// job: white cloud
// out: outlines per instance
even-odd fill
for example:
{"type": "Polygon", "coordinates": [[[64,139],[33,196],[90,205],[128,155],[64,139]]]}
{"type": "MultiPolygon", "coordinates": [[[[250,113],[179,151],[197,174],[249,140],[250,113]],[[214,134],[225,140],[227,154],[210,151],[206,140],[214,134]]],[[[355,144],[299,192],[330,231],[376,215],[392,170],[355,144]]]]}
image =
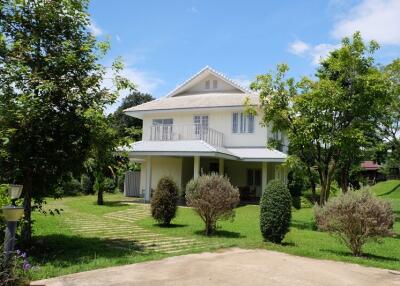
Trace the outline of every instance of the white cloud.
{"type": "Polygon", "coordinates": [[[289,52],[296,55],[302,55],[310,49],[310,46],[306,43],[300,40],[297,40],[293,42],[289,45],[289,52]]]}
{"type": "MultiPolygon", "coordinates": [[[[346,0],[331,0],[329,3],[330,6],[335,7],[337,13],[331,32],[332,37],[336,40],[339,40],[346,36],[351,36],[355,31],[360,31],[363,38],[367,40],[376,40],[379,44],[400,45],[400,0],[362,0],[353,7],[354,2],[346,0]]],[[[293,42],[289,46],[289,52],[301,56],[305,55],[311,58],[313,64],[317,64],[329,54],[329,52],[340,47],[340,44],[334,44],[322,43],[315,45],[311,45],[302,41],[298,40],[293,42]]]]}
{"type": "Polygon", "coordinates": [[[311,58],[314,65],[316,65],[320,63],[320,61],[327,57],[331,51],[340,47],[340,45],[338,45],[323,43],[313,46],[300,40],[296,40],[296,41],[291,44],[290,43],[289,52],[290,52],[296,55],[301,56],[305,56],[311,58]]]}
{"type": "Polygon", "coordinates": [[[198,7],[193,6],[188,10],[191,12],[195,14],[198,14],[199,12],[200,11],[196,8],[198,7]]]}
{"type": "Polygon", "coordinates": [[[115,36],[115,37],[118,43],[122,42],[121,41],[121,37],[118,35],[115,36]]]}
{"type": "MultiPolygon", "coordinates": [[[[120,75],[129,79],[136,85],[138,91],[145,93],[154,94],[158,87],[164,83],[164,81],[153,74],[133,67],[125,67],[125,68],[120,74],[120,75]]],[[[128,96],[127,91],[123,91],[120,95],[116,102],[107,108],[106,113],[108,114],[116,110],[121,103],[124,97],[128,96]]],[[[112,72],[108,71],[105,76],[105,79],[102,85],[113,90],[114,88],[111,78],[112,78],[112,72]]]]}
{"type": "Polygon", "coordinates": [[[312,62],[313,64],[317,65],[321,62],[320,61],[326,58],[332,50],[336,49],[340,47],[340,45],[336,45],[323,43],[312,47],[309,53],[309,54],[312,58],[312,62]]]}
{"type": "Polygon", "coordinates": [[[246,88],[249,88],[252,81],[250,78],[245,75],[237,75],[239,76],[232,77],[232,80],[242,86],[246,88]]]}
{"type": "Polygon", "coordinates": [[[368,40],[377,40],[379,43],[384,44],[400,45],[400,0],[363,0],[363,1],[346,12],[344,14],[334,26],[332,32],[333,37],[340,39],[345,36],[351,36],[356,31],[360,31],[363,37],[368,40]]]}
{"type": "Polygon", "coordinates": [[[91,19],[90,24],[88,27],[89,31],[96,37],[101,35],[103,34],[103,30],[92,20],[91,19]]]}

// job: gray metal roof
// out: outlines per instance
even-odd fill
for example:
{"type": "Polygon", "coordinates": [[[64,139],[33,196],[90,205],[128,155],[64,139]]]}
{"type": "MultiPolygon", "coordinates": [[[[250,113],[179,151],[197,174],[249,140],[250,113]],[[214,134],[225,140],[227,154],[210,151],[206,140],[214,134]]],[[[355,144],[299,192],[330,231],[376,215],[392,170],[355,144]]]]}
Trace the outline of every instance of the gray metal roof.
{"type": "Polygon", "coordinates": [[[205,156],[216,157],[234,160],[238,160],[260,162],[282,162],[286,160],[287,155],[279,151],[260,147],[256,148],[226,148],[213,146],[201,140],[183,140],[179,141],[139,141],[132,144],[128,147],[123,148],[119,151],[125,151],[129,153],[131,157],[138,156],[205,156]]]}
{"type": "Polygon", "coordinates": [[[258,96],[253,94],[249,94],[229,92],[222,92],[220,93],[217,92],[213,93],[208,93],[194,94],[171,97],[166,97],[155,100],[136,106],[129,108],[124,111],[128,114],[133,114],[142,112],[178,109],[185,109],[219,107],[237,107],[244,106],[246,98],[249,98],[249,104],[254,105],[258,104],[258,96]]]}

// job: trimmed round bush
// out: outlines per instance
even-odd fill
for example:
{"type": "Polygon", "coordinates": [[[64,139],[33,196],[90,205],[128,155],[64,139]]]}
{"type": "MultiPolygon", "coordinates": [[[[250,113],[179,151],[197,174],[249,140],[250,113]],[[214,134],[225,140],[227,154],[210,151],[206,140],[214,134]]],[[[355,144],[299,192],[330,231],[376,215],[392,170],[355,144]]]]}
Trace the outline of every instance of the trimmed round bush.
{"type": "Polygon", "coordinates": [[[351,251],[354,256],[362,256],[362,247],[368,240],[377,241],[378,238],[393,235],[393,227],[395,220],[395,215],[391,205],[388,201],[381,200],[372,195],[369,191],[365,190],[359,191],[350,191],[340,196],[329,201],[322,207],[315,207],[315,219],[319,230],[326,231],[339,238],[351,251]]]}
{"type": "Polygon", "coordinates": [[[199,176],[196,180],[192,180],[187,184],[186,191],[186,201],[188,206],[192,207],[201,218],[205,224],[205,235],[212,235],[216,229],[216,224],[219,219],[233,219],[235,214],[234,209],[240,201],[238,189],[232,186],[228,178],[217,174],[211,174],[209,175],[205,175],[199,176]]]}
{"type": "Polygon", "coordinates": [[[291,196],[289,190],[283,182],[276,180],[271,180],[268,184],[262,196],[260,203],[260,230],[265,240],[280,244],[281,242],[288,231],[291,219],[291,196]]]}
{"type": "Polygon", "coordinates": [[[170,225],[171,220],[175,217],[177,208],[178,196],[178,188],[175,182],[171,178],[167,177],[162,177],[159,181],[156,189],[153,194],[151,201],[151,212],[152,216],[158,223],[166,225],[170,225]]]}

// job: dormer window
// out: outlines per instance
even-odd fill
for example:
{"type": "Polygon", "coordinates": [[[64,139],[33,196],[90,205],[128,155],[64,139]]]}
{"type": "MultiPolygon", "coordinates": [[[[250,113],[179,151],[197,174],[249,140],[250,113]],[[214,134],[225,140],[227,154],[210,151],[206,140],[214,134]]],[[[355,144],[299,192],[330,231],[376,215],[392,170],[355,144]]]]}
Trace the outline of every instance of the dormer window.
{"type": "Polygon", "coordinates": [[[218,87],[218,81],[217,80],[213,80],[213,89],[217,89],[218,87]]]}
{"type": "Polygon", "coordinates": [[[208,79],[205,83],[205,89],[210,89],[210,82],[208,79]]]}

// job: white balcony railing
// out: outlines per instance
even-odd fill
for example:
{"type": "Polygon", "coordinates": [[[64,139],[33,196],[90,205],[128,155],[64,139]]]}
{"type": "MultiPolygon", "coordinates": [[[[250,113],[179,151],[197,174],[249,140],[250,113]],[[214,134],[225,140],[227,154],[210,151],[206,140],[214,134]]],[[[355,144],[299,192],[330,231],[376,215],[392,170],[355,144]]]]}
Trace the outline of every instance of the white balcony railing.
{"type": "Polygon", "coordinates": [[[150,128],[150,141],[167,141],[190,140],[202,140],[210,144],[218,147],[223,146],[223,133],[222,133],[211,128],[196,124],[192,125],[171,125],[160,124],[156,125],[152,125],[150,128]]]}

